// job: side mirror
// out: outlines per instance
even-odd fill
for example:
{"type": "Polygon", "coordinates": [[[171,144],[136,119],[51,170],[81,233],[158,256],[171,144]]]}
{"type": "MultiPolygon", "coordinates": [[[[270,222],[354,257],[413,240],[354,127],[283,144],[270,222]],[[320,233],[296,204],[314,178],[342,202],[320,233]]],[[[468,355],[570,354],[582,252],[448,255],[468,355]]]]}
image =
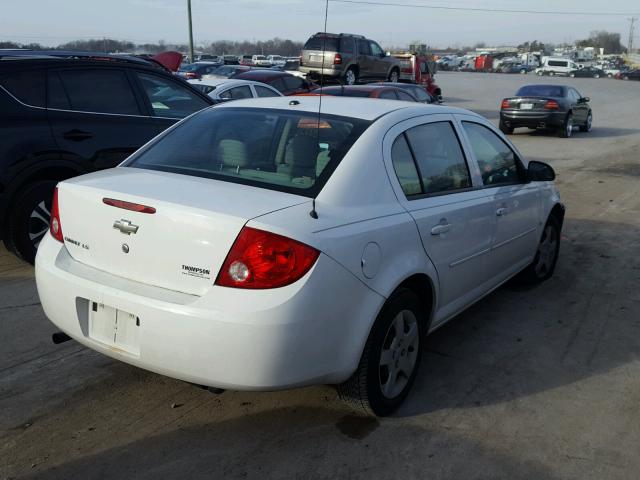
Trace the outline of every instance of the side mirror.
{"type": "Polygon", "coordinates": [[[527,181],[551,181],[555,180],[556,175],[554,169],[549,165],[543,162],[535,161],[530,161],[528,165],[527,172],[527,181]]]}
{"type": "Polygon", "coordinates": [[[388,51],[386,51],[384,56],[389,56],[392,54],[388,51]]]}

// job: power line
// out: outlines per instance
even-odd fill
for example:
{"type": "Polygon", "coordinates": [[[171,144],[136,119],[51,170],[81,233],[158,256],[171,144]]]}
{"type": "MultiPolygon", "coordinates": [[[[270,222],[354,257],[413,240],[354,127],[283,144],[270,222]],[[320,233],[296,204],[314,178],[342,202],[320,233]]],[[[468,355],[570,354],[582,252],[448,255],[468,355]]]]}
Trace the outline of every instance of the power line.
{"type": "Polygon", "coordinates": [[[444,6],[428,4],[418,4],[396,3],[378,1],[362,0],[328,0],[332,2],[337,3],[378,6],[384,6],[408,8],[435,9],[439,10],[460,11],[476,12],[497,13],[513,13],[528,14],[551,15],[593,16],[623,16],[636,15],[636,13],[608,12],[591,12],[569,11],[552,11],[530,10],[506,9],[477,8],[471,7],[466,7],[444,6]]]}

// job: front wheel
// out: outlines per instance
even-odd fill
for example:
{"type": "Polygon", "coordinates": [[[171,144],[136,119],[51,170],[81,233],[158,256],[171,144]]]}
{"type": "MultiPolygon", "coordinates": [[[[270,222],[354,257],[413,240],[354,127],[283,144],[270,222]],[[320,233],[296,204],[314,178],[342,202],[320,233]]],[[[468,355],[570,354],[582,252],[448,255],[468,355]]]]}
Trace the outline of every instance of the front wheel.
{"type": "Polygon", "coordinates": [[[387,416],[397,409],[409,393],[416,376],[422,353],[423,332],[421,319],[425,318],[425,309],[416,294],[407,289],[401,289],[388,300],[375,322],[366,343],[357,370],[346,382],[338,386],[338,393],[343,400],[370,415],[387,416]]]}
{"type": "Polygon", "coordinates": [[[16,199],[12,205],[12,210],[10,214],[9,227],[5,240],[7,248],[29,263],[34,263],[37,249],[42,239],[49,229],[49,224],[52,198],[56,182],[52,181],[43,181],[28,186],[16,199]]]}
{"type": "Polygon", "coordinates": [[[396,83],[399,81],[399,72],[395,69],[393,69],[390,73],[388,79],[389,82],[396,83]]]}
{"type": "Polygon", "coordinates": [[[572,78],[575,78],[575,74],[571,73],[569,76],[572,78]]]}
{"type": "Polygon", "coordinates": [[[590,131],[592,127],[592,123],[593,119],[592,112],[589,112],[587,118],[585,122],[585,124],[580,126],[580,131],[583,132],[588,132],[590,131]]]}
{"type": "Polygon", "coordinates": [[[595,79],[599,79],[600,77],[600,75],[598,74],[594,74],[593,77],[595,79]]]}
{"type": "Polygon", "coordinates": [[[543,230],[536,254],[532,263],[524,270],[520,273],[520,278],[527,283],[533,284],[543,282],[553,275],[558,260],[560,245],[560,223],[555,216],[550,216],[543,230]]]}

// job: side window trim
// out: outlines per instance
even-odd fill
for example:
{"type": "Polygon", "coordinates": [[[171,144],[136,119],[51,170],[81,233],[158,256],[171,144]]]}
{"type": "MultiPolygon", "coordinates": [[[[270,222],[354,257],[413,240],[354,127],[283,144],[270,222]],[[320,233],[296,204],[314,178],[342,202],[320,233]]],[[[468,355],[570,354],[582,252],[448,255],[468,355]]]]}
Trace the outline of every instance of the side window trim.
{"type": "MultiPolygon", "coordinates": [[[[518,152],[502,139],[498,133],[481,122],[475,121],[471,118],[459,119],[462,127],[462,132],[465,136],[468,143],[470,152],[473,156],[475,164],[478,165],[477,158],[469,141],[468,136],[464,129],[463,123],[471,123],[482,127],[495,134],[498,139],[513,153],[515,163],[522,173],[526,172],[526,168],[518,152]]],[[[482,181],[479,186],[475,188],[484,190],[488,189],[513,186],[527,184],[526,180],[522,180],[517,182],[513,182],[494,185],[485,185],[482,181]]]]}

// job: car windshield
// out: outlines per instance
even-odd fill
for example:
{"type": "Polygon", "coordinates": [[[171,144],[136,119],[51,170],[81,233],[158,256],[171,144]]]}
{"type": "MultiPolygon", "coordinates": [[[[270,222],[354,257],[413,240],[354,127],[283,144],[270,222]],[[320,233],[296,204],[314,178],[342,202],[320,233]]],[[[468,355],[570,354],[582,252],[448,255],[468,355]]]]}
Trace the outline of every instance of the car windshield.
{"type": "Polygon", "coordinates": [[[200,65],[193,63],[195,64],[190,64],[182,66],[181,66],[179,70],[185,72],[192,72],[197,70],[200,65]]]}
{"type": "Polygon", "coordinates": [[[230,108],[203,110],[130,158],[124,166],[171,172],[214,179],[303,195],[310,197],[317,195],[342,159],[371,122],[359,119],[323,114],[319,122],[317,114],[269,109],[230,108]]]}
{"type": "Polygon", "coordinates": [[[564,97],[564,90],[561,86],[539,85],[528,85],[522,87],[516,92],[516,96],[528,96],[551,97],[564,97]]]}

